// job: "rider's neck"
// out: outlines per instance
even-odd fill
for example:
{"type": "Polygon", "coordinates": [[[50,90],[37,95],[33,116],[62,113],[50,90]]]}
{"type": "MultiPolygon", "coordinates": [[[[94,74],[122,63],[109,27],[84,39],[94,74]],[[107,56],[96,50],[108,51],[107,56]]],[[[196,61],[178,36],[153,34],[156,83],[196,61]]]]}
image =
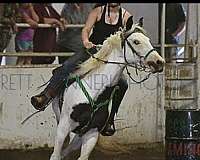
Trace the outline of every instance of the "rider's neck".
{"type": "MultiPolygon", "coordinates": [[[[115,6],[117,7],[110,7],[110,12],[114,13],[118,13],[120,8],[120,6],[115,6]]],[[[108,5],[108,7],[109,7],[109,6],[108,5]]]]}

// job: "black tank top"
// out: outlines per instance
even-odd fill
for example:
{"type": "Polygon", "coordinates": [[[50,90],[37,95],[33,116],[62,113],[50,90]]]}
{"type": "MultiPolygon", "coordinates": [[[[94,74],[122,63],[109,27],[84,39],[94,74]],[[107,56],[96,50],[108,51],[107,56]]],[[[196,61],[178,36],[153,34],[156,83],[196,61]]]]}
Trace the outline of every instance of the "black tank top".
{"type": "Polygon", "coordinates": [[[107,24],[105,21],[105,17],[107,5],[105,5],[103,12],[101,16],[101,19],[99,21],[95,22],[92,35],[91,35],[89,39],[92,43],[97,45],[98,44],[103,44],[104,40],[108,37],[115,32],[119,30],[119,27],[122,27],[123,23],[122,25],[122,9],[120,8],[119,12],[119,16],[117,24],[113,25],[111,24],[107,24]]]}

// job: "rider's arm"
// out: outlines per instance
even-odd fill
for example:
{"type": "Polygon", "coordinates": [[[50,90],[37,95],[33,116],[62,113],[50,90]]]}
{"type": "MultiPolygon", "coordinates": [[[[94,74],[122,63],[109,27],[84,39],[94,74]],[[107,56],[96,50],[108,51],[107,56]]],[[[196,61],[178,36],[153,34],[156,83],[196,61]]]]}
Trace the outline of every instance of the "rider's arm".
{"type": "Polygon", "coordinates": [[[97,20],[98,16],[99,8],[100,7],[93,9],[88,16],[86,23],[83,29],[82,30],[82,41],[84,45],[84,47],[89,48],[93,47],[94,45],[93,43],[89,41],[89,36],[91,31],[93,27],[93,26],[97,20]]]}
{"type": "MultiPolygon", "coordinates": [[[[127,24],[126,23],[129,17],[132,16],[127,10],[123,9],[122,11],[124,11],[122,12],[126,14],[123,16],[123,26],[127,24]]],[[[134,19],[133,18],[133,20],[134,20],[134,19]]],[[[133,23],[134,25],[134,22],[133,23]]]]}

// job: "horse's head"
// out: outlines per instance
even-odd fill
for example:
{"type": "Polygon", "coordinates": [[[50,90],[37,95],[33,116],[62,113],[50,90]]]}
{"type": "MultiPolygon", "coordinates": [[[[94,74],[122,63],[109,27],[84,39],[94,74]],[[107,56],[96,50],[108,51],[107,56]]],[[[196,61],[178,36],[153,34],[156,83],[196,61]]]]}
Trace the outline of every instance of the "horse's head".
{"type": "Polygon", "coordinates": [[[127,22],[126,28],[127,29],[122,32],[122,46],[124,50],[124,57],[126,62],[129,63],[135,63],[135,59],[137,56],[137,60],[140,64],[142,66],[149,68],[152,73],[161,72],[163,71],[164,64],[165,62],[164,60],[153,47],[143,28],[142,29],[143,22],[141,18],[138,24],[133,24],[132,18],[131,16],[127,22]]]}

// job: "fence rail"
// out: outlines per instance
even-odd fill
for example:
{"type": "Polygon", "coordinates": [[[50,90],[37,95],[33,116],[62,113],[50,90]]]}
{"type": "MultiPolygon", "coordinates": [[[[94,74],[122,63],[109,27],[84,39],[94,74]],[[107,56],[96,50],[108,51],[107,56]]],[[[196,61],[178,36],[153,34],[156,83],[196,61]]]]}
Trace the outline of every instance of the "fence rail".
{"type": "Polygon", "coordinates": [[[61,64],[31,64],[29,65],[0,65],[0,69],[17,68],[55,68],[61,66],[61,64]]]}
{"type": "MultiPolygon", "coordinates": [[[[54,53],[46,52],[0,52],[0,56],[14,57],[27,56],[36,56],[38,57],[43,56],[47,57],[52,56],[63,56],[68,57],[73,55],[75,53],[73,52],[52,52],[54,53]]],[[[12,68],[14,67],[27,68],[48,67],[55,67],[60,65],[58,64],[43,64],[39,65],[6,65],[0,66],[0,70],[2,68],[12,68]]],[[[186,47],[184,46],[193,47],[198,47],[198,44],[166,44],[163,46],[167,48],[170,47],[186,47]]],[[[84,24],[69,24],[64,26],[67,28],[83,28],[84,26],[84,24]]],[[[41,28],[53,28],[51,27],[58,28],[55,26],[53,26],[49,24],[38,24],[38,27],[41,28]]],[[[16,26],[24,28],[30,27],[30,25],[26,23],[16,23],[16,26]]],[[[154,47],[161,47],[161,44],[153,44],[154,47]]],[[[0,24],[0,28],[1,27],[4,25],[0,24]]]]}
{"type": "MultiPolygon", "coordinates": [[[[166,44],[163,46],[167,48],[172,47],[185,47],[185,44],[166,44]]],[[[188,47],[198,47],[198,44],[187,44],[188,47]]],[[[161,44],[153,44],[154,47],[161,47],[161,44]]]]}
{"type": "MultiPolygon", "coordinates": [[[[44,56],[48,57],[51,56],[61,56],[68,57],[73,55],[75,53],[73,52],[52,52],[54,53],[48,52],[0,52],[0,56],[16,57],[25,56],[39,56],[37,57],[44,56]]],[[[167,45],[163,45],[166,47],[185,47],[185,44],[165,44],[167,45]]],[[[198,44],[190,44],[186,46],[193,47],[198,47],[198,44]]],[[[154,44],[154,47],[161,47],[161,45],[159,44],[154,44]]]]}
{"type": "Polygon", "coordinates": [[[47,56],[45,57],[52,56],[63,56],[68,57],[73,55],[75,53],[73,52],[55,52],[51,53],[45,52],[4,52],[6,53],[0,52],[0,56],[16,57],[25,56],[39,56],[37,57],[42,56],[47,56]]]}
{"type": "MultiPolygon", "coordinates": [[[[84,24],[69,24],[64,26],[67,28],[83,28],[84,26],[84,24]]],[[[58,28],[55,26],[53,26],[49,24],[38,24],[38,27],[41,28],[53,28],[51,27],[58,28]]],[[[26,27],[24,28],[28,27],[31,27],[29,24],[25,23],[16,23],[17,28],[18,27],[23,27],[21,28],[26,27]]],[[[1,27],[4,25],[0,24],[0,28],[1,27]]]]}

